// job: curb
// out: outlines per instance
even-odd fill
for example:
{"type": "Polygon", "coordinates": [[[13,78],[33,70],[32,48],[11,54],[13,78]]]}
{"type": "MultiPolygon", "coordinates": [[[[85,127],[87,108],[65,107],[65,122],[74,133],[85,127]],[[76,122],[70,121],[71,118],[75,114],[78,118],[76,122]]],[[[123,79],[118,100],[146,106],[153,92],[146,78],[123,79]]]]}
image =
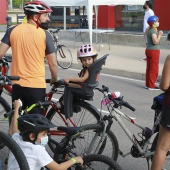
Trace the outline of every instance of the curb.
{"type": "MultiPolygon", "coordinates": [[[[137,73],[129,71],[121,70],[112,69],[106,68],[103,67],[101,71],[101,73],[105,74],[109,74],[110,75],[123,77],[135,79],[140,80],[145,80],[145,74],[141,73],[137,73]]],[[[73,69],[77,69],[81,70],[83,68],[79,65],[81,64],[72,63],[72,66],[69,68],[73,69]]]]}

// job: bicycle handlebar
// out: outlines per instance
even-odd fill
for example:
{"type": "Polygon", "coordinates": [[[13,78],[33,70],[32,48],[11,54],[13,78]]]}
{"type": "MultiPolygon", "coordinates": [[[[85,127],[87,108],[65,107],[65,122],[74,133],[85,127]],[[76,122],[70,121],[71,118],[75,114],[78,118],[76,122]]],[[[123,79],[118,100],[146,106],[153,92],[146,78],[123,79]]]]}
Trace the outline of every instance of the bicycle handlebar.
{"type": "Polygon", "coordinates": [[[51,32],[52,34],[60,32],[60,29],[58,28],[54,31],[50,30],[50,34],[51,32]]]}
{"type": "Polygon", "coordinates": [[[3,56],[1,60],[0,58],[0,63],[4,64],[8,64],[8,63],[12,62],[12,56],[10,55],[4,55],[4,58],[3,56]]]}
{"type": "MultiPolygon", "coordinates": [[[[29,112],[34,108],[42,108],[46,106],[48,106],[52,103],[50,101],[40,102],[40,101],[36,103],[31,105],[31,106],[24,110],[21,110],[25,113],[29,112]]],[[[10,111],[4,114],[5,119],[6,118],[12,115],[14,111],[12,110],[10,110],[10,111]]]]}
{"type": "Polygon", "coordinates": [[[0,80],[8,81],[9,80],[19,80],[21,78],[18,76],[6,76],[0,75],[0,80]]]}
{"type": "MultiPolygon", "coordinates": [[[[53,83],[54,88],[65,86],[66,84],[64,80],[65,79],[62,79],[58,80],[58,81],[53,83]]],[[[51,79],[46,79],[46,83],[50,83],[51,79]]]]}
{"type": "Polygon", "coordinates": [[[123,97],[113,98],[113,97],[109,91],[109,88],[104,85],[102,85],[102,88],[94,88],[103,93],[104,97],[106,97],[110,100],[114,102],[112,103],[116,104],[112,107],[116,107],[115,108],[123,106],[130,109],[130,110],[135,111],[135,108],[133,107],[127,102],[123,100],[123,97]]]}
{"type": "Polygon", "coordinates": [[[18,76],[12,76],[0,75],[0,86],[4,86],[6,84],[12,85],[11,82],[11,80],[18,80],[21,78],[18,76]]]}

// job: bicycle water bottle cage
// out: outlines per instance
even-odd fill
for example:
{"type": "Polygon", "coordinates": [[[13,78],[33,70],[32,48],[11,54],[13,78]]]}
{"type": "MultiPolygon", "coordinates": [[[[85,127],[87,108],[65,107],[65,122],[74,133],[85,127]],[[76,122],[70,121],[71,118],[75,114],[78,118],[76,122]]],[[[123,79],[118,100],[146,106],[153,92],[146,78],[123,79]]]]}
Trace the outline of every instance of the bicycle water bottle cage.
{"type": "Polygon", "coordinates": [[[142,135],[147,139],[149,139],[150,138],[152,134],[152,130],[150,128],[146,127],[145,126],[145,130],[142,131],[142,135]]]}
{"type": "Polygon", "coordinates": [[[152,107],[151,105],[151,109],[156,110],[162,110],[163,101],[164,93],[161,93],[161,94],[155,97],[154,96],[152,107]]]}

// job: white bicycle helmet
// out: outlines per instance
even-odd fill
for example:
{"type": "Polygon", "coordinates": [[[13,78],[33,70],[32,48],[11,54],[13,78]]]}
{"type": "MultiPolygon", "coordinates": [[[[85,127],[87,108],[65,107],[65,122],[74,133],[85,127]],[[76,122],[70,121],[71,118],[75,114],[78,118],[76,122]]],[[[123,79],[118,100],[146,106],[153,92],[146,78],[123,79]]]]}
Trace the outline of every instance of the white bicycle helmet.
{"type": "Polygon", "coordinates": [[[32,2],[27,2],[24,7],[24,13],[27,15],[37,14],[50,13],[52,12],[51,8],[44,3],[40,1],[34,1],[32,2]]]}
{"type": "Polygon", "coordinates": [[[80,47],[77,52],[77,58],[79,59],[85,57],[89,57],[89,56],[94,58],[97,57],[98,53],[97,55],[96,49],[92,46],[88,44],[84,45],[80,46],[80,47]]]}

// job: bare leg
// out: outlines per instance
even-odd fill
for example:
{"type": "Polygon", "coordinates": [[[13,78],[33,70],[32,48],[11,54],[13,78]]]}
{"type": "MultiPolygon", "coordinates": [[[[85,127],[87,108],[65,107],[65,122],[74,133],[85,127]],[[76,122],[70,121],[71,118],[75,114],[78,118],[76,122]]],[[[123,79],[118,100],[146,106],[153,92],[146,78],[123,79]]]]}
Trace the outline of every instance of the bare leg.
{"type": "Polygon", "coordinates": [[[170,130],[167,129],[160,125],[160,127],[158,141],[155,153],[153,159],[152,163],[151,170],[161,170],[164,164],[164,163],[166,156],[167,153],[170,148],[170,130]]]}

